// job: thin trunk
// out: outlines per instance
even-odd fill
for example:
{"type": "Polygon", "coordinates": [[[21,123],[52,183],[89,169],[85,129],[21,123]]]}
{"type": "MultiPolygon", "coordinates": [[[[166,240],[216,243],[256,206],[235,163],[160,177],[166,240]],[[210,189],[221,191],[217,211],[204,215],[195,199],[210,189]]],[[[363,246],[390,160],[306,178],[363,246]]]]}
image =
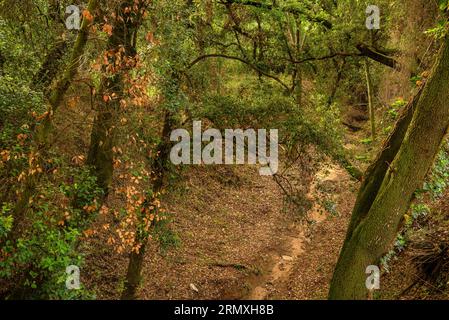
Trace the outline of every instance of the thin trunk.
{"type": "Polygon", "coordinates": [[[0,76],[3,76],[4,72],[4,65],[6,61],[6,60],[1,51],[0,52],[0,76]]]}
{"type": "Polygon", "coordinates": [[[449,38],[446,37],[431,77],[426,84],[418,103],[411,122],[398,153],[388,169],[377,195],[365,217],[360,221],[346,241],[335,270],[329,294],[330,299],[367,299],[368,290],[365,285],[366,279],[365,271],[368,266],[378,264],[382,256],[388,251],[396,236],[402,219],[408,209],[412,198],[415,191],[422,186],[426,176],[434,161],[449,127],[449,109],[447,105],[449,98],[449,38]]]}
{"type": "Polygon", "coordinates": [[[368,102],[368,106],[370,118],[371,131],[372,141],[374,142],[376,139],[376,131],[375,116],[375,112],[373,104],[373,90],[371,77],[370,72],[369,63],[367,59],[366,58],[364,63],[365,67],[365,71],[367,87],[368,102]]]}
{"type": "MultiPolygon", "coordinates": [[[[153,183],[152,190],[153,199],[148,199],[144,202],[149,206],[157,199],[159,198],[163,188],[165,179],[169,170],[169,158],[171,145],[170,134],[174,126],[172,115],[168,110],[165,115],[164,124],[161,141],[158,146],[156,154],[159,156],[153,160],[152,167],[152,179],[153,183]]],[[[121,299],[124,300],[133,300],[137,299],[138,289],[141,283],[143,262],[146,248],[148,241],[148,235],[142,230],[137,230],[135,242],[141,244],[140,252],[132,252],[130,255],[124,290],[121,299]]],[[[152,212],[156,216],[158,212],[152,212]]],[[[156,221],[153,220],[153,226],[156,221]]]]}
{"type": "Polygon", "coordinates": [[[337,71],[336,79],[333,87],[330,94],[327,102],[327,106],[330,107],[334,102],[341,81],[343,77],[343,74],[344,68],[346,64],[346,59],[343,59],[343,63],[339,66],[337,61],[334,58],[333,62],[335,67],[337,71]]]}
{"type": "MultiPolygon", "coordinates": [[[[300,64],[296,64],[294,72],[294,96],[296,100],[298,107],[302,107],[302,100],[303,88],[302,83],[303,77],[302,68],[300,64]]],[[[300,60],[302,55],[302,51],[303,43],[301,40],[301,20],[297,20],[295,26],[296,31],[293,36],[294,40],[294,44],[295,56],[296,60],[300,60]]]]}

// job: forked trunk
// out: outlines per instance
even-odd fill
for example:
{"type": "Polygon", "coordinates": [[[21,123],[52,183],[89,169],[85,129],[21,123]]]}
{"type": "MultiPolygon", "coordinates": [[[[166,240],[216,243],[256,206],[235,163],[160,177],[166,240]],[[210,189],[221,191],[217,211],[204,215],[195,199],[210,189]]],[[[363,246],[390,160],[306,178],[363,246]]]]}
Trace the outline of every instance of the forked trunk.
{"type": "Polygon", "coordinates": [[[396,237],[402,218],[407,211],[414,192],[421,187],[429,170],[432,165],[447,131],[449,124],[449,38],[445,38],[444,44],[441,50],[431,77],[425,86],[419,100],[411,122],[406,134],[397,154],[389,166],[374,200],[368,212],[359,222],[354,224],[352,233],[346,240],[334,273],[329,294],[329,299],[366,299],[368,295],[365,272],[368,266],[378,264],[380,259],[390,248],[396,237]]]}

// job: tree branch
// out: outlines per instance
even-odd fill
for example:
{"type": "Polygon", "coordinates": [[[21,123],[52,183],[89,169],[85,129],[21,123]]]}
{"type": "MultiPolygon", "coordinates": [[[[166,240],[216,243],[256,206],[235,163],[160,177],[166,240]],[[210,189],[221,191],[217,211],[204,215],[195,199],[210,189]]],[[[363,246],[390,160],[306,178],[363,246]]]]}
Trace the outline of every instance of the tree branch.
{"type": "Polygon", "coordinates": [[[387,66],[394,69],[399,70],[400,66],[398,62],[393,58],[385,55],[376,51],[368,46],[363,44],[360,44],[356,46],[359,51],[360,51],[361,55],[369,58],[387,66]]]}
{"type": "Polygon", "coordinates": [[[277,77],[262,70],[255,65],[250,62],[243,59],[239,57],[226,55],[224,54],[207,54],[201,56],[197,58],[193,61],[187,66],[187,69],[191,69],[195,65],[203,60],[210,58],[223,58],[231,60],[235,60],[243,63],[249,66],[253,69],[258,72],[262,75],[268,78],[270,78],[274,80],[284,87],[287,91],[290,91],[290,88],[281,80],[277,77]]]}
{"type": "Polygon", "coordinates": [[[360,53],[343,53],[345,52],[333,53],[325,56],[319,57],[310,57],[295,61],[288,60],[295,64],[299,64],[311,61],[318,61],[330,59],[337,57],[366,57],[391,68],[398,70],[400,70],[400,64],[393,58],[382,54],[363,44],[360,44],[356,46],[360,53]]]}

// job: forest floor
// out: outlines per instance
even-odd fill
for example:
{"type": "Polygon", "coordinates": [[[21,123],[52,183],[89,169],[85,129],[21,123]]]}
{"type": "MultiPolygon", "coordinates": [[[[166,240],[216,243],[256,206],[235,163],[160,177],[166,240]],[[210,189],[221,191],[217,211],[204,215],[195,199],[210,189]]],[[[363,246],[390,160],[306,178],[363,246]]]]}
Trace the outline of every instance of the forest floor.
{"type": "MultiPolygon", "coordinates": [[[[449,272],[447,260],[447,249],[449,238],[449,190],[446,190],[445,194],[439,199],[433,201],[429,200],[426,201],[430,208],[430,214],[422,219],[416,227],[408,231],[407,238],[407,245],[401,252],[394,256],[389,265],[389,272],[384,272],[381,281],[382,288],[380,298],[385,299],[416,300],[449,300],[449,272]],[[439,252],[438,256],[433,256],[436,268],[426,268],[426,273],[419,269],[415,261],[417,253],[416,248],[430,248],[437,249],[433,252],[439,252]]],[[[426,261],[432,261],[428,255],[426,261]]]]}
{"type": "MultiPolygon", "coordinates": [[[[279,187],[271,177],[261,177],[255,168],[243,167],[194,167],[187,170],[182,185],[165,200],[173,217],[170,231],[163,235],[164,242],[180,242],[177,247],[164,249],[153,239],[146,254],[144,270],[144,284],[141,291],[142,299],[307,299],[326,298],[328,284],[342,244],[349,219],[357,186],[345,171],[328,163],[321,166],[312,183],[307,198],[313,204],[307,214],[309,222],[305,222],[295,210],[285,210],[285,199],[279,187]],[[319,199],[327,199],[325,203],[319,199]]],[[[107,232],[103,231],[91,237],[84,247],[87,263],[85,267],[83,280],[87,287],[95,290],[99,299],[118,298],[122,283],[118,275],[125,275],[126,255],[116,253],[106,244],[107,232]]]]}
{"type": "MultiPolygon", "coordinates": [[[[326,158],[311,176],[303,173],[299,167],[291,169],[287,177],[292,186],[307,186],[297,189],[308,205],[298,208],[287,202],[283,191],[272,177],[261,177],[256,167],[240,166],[195,166],[185,169],[163,201],[163,207],[171,213],[171,221],[167,230],[150,240],[144,263],[143,284],[140,293],[142,299],[326,299],[333,270],[346,234],[359,183],[350,178],[347,172],[326,158]]],[[[100,231],[92,236],[83,244],[82,251],[87,259],[81,273],[83,283],[100,299],[116,299],[120,297],[128,260],[127,254],[118,253],[107,242],[111,232],[102,228],[105,223],[114,225],[113,215],[100,218],[95,229],[100,231]]],[[[427,298],[448,299],[447,293],[429,285],[425,286],[417,285],[405,295],[401,292],[416,280],[416,270],[411,266],[409,253],[407,249],[391,261],[391,272],[382,275],[382,299],[423,299],[427,298]]],[[[367,163],[362,160],[372,158],[370,149],[359,142],[368,134],[364,131],[346,134],[345,148],[353,162],[362,169],[367,163]]],[[[449,203],[442,201],[440,211],[447,211],[449,203]]],[[[116,203],[107,203],[111,207],[121,207],[116,203]]]]}
{"type": "MultiPolygon", "coordinates": [[[[150,240],[144,263],[142,288],[139,295],[143,299],[307,299],[326,298],[330,278],[344,239],[358,185],[347,173],[324,157],[312,172],[303,172],[301,166],[290,168],[287,178],[301,199],[300,208],[288,202],[283,191],[272,177],[261,177],[256,167],[244,166],[193,166],[184,169],[162,201],[162,206],[170,213],[171,219],[167,230],[150,240]]],[[[83,242],[81,249],[86,261],[81,271],[82,283],[100,299],[116,299],[120,297],[128,261],[128,256],[107,243],[116,224],[111,214],[105,216],[101,215],[92,229],[99,231],[83,242]],[[108,231],[102,227],[106,224],[112,225],[108,231]]],[[[63,154],[83,155],[89,138],[87,134],[83,139],[62,145],[63,154]]],[[[347,136],[346,146],[349,152],[358,153],[364,151],[359,142],[361,137],[352,133],[347,136]]],[[[119,208],[125,206],[116,199],[108,199],[106,205],[110,208],[119,208]]],[[[80,131],[72,136],[83,136],[84,131],[74,124],[72,129],[80,131]]],[[[67,107],[67,112],[82,112],[80,110],[67,107]]],[[[115,181],[114,184],[124,188],[123,181],[115,181]]],[[[321,156],[311,153],[315,159],[321,156]]]]}

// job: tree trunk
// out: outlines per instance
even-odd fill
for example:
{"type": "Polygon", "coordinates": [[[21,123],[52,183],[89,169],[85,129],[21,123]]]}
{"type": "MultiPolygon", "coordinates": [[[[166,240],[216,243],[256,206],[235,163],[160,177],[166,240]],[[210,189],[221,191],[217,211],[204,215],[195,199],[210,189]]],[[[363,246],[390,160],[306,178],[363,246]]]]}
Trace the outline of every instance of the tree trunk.
{"type": "Polygon", "coordinates": [[[447,105],[449,98],[449,38],[446,37],[431,77],[426,84],[403,142],[396,156],[390,165],[380,187],[377,195],[365,217],[355,226],[351,236],[346,241],[337,264],[332,281],[329,295],[329,299],[367,299],[368,290],[365,285],[366,277],[365,271],[368,266],[377,264],[382,256],[388,251],[397,234],[402,218],[408,209],[414,192],[422,186],[426,176],[434,161],[449,126],[449,109],[447,105]]]}
{"type": "Polygon", "coordinates": [[[343,74],[344,68],[346,64],[346,59],[343,58],[342,64],[338,65],[337,59],[333,59],[333,61],[336,71],[336,78],[327,102],[328,109],[332,104],[333,104],[341,81],[343,77],[343,74]]]}
{"type": "MultiPolygon", "coordinates": [[[[300,64],[296,64],[294,72],[294,96],[297,104],[300,109],[302,106],[303,84],[302,86],[303,74],[302,66],[300,64]]],[[[299,61],[302,56],[302,51],[304,42],[301,39],[301,20],[297,19],[295,22],[295,31],[293,36],[294,40],[295,59],[299,61]]],[[[305,42],[305,37],[304,40],[305,42]]]]}
{"type": "MultiPolygon", "coordinates": [[[[171,146],[170,135],[174,127],[174,120],[172,114],[168,111],[166,111],[161,141],[158,146],[156,154],[158,157],[153,159],[152,168],[152,181],[154,181],[152,187],[152,199],[146,199],[145,203],[148,207],[157,199],[159,198],[163,188],[165,179],[169,170],[169,159],[171,146]]],[[[140,252],[132,252],[130,255],[124,290],[121,299],[124,300],[133,300],[137,299],[137,293],[141,280],[141,275],[144,257],[148,239],[148,235],[138,226],[139,229],[136,233],[135,243],[141,244],[140,252]]],[[[154,206],[156,211],[149,212],[157,216],[157,206],[154,206]]],[[[155,220],[152,221],[152,227],[155,223],[155,220]]]]}
{"type": "Polygon", "coordinates": [[[99,90],[100,94],[97,100],[98,113],[95,118],[91,133],[91,141],[88,154],[88,162],[93,168],[93,172],[97,179],[97,183],[103,190],[106,196],[112,181],[113,173],[113,148],[115,144],[115,124],[116,126],[120,105],[120,101],[124,96],[124,90],[123,75],[129,68],[124,60],[133,61],[136,55],[136,45],[133,40],[142,20],[136,17],[140,12],[140,7],[138,12],[125,12],[124,8],[133,7],[134,1],[123,1],[117,10],[111,36],[109,38],[107,46],[107,50],[111,60],[109,62],[112,66],[121,54],[121,49],[124,48],[124,53],[120,58],[122,62],[118,67],[119,70],[111,71],[112,75],[105,74],[102,79],[99,90]]]}
{"type": "Polygon", "coordinates": [[[141,273],[143,267],[143,263],[147,244],[145,241],[138,252],[133,251],[129,257],[129,261],[124,291],[122,293],[121,300],[137,300],[137,293],[142,280],[141,273]]]}
{"type": "Polygon", "coordinates": [[[376,133],[375,114],[373,102],[373,91],[371,77],[370,72],[369,63],[367,59],[366,58],[364,64],[365,66],[365,70],[367,86],[368,106],[370,118],[371,131],[372,141],[375,142],[376,138],[376,133]]]}
{"type": "Polygon", "coordinates": [[[6,60],[1,51],[0,52],[0,76],[3,76],[4,72],[4,65],[6,61],[6,60]]]}
{"type": "Polygon", "coordinates": [[[44,62],[39,70],[34,76],[30,85],[33,90],[43,90],[45,94],[47,94],[50,86],[56,77],[59,71],[61,66],[62,60],[68,48],[68,41],[62,40],[56,44],[54,48],[50,51],[46,57],[44,62]]]}
{"type": "MultiPolygon", "coordinates": [[[[73,48],[70,60],[62,78],[57,83],[55,87],[49,94],[49,104],[47,113],[42,125],[36,129],[36,137],[34,143],[33,151],[35,158],[31,163],[29,169],[37,169],[34,174],[28,173],[24,183],[23,189],[14,208],[14,219],[12,228],[8,238],[11,240],[17,239],[21,233],[21,227],[31,198],[35,193],[36,189],[41,173],[38,169],[42,169],[42,153],[46,150],[49,136],[51,131],[51,120],[58,108],[63,98],[78,70],[80,59],[84,51],[88,38],[91,21],[84,19],[73,48]]],[[[89,12],[94,12],[98,4],[98,0],[89,0],[88,7],[89,12]]]]}
{"type": "Polygon", "coordinates": [[[364,175],[353,212],[350,224],[347,233],[347,237],[350,238],[354,229],[366,215],[371,207],[372,204],[377,195],[382,183],[391,163],[392,163],[400,148],[412,119],[422,92],[422,87],[421,87],[404,109],[392,132],[384,143],[382,149],[373,163],[367,170],[364,175]]]}

